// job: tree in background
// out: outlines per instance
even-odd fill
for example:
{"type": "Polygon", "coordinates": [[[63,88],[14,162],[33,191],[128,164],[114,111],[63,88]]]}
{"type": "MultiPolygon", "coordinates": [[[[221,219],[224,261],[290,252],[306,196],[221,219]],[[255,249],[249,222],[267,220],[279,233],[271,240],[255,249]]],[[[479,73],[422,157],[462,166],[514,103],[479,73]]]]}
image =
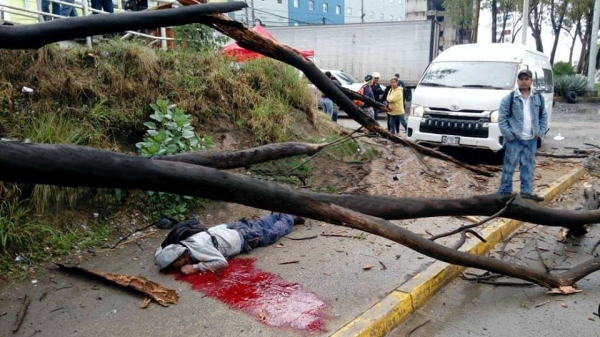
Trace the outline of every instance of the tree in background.
{"type": "Polygon", "coordinates": [[[554,39],[550,56],[550,63],[553,65],[560,35],[560,34],[563,29],[563,25],[567,12],[572,8],[572,3],[565,0],[550,0],[549,3],[550,10],[549,21],[553,31],[554,39]]]}
{"type": "Polygon", "coordinates": [[[453,28],[457,29],[459,33],[458,43],[463,43],[464,39],[473,29],[473,10],[474,4],[473,0],[444,0],[443,4],[444,8],[444,15],[451,23],[453,28]]]}

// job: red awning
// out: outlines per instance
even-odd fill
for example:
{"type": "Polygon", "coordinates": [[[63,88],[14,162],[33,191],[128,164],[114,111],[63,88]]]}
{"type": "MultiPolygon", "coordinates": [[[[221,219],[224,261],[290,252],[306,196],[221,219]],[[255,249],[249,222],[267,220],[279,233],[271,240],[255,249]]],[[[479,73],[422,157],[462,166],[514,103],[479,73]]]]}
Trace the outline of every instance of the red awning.
{"type": "MultiPolygon", "coordinates": [[[[237,61],[242,62],[248,60],[255,59],[264,56],[260,54],[246,49],[241,47],[235,41],[223,47],[223,52],[227,55],[235,57],[237,61]]],[[[273,41],[278,41],[260,25],[256,25],[251,29],[255,32],[273,41]]],[[[314,51],[310,50],[296,50],[305,57],[310,57],[314,56],[314,51]]]]}

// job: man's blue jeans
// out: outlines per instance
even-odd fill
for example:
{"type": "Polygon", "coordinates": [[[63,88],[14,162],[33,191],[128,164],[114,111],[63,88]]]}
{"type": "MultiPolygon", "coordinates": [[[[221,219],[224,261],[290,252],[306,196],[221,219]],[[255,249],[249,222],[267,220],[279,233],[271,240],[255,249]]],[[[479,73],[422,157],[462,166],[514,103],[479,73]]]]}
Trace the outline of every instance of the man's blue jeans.
{"type": "Polygon", "coordinates": [[[252,248],[263,246],[267,246],[272,244],[282,237],[288,234],[293,230],[294,220],[292,215],[280,213],[274,213],[254,221],[242,220],[229,224],[229,228],[239,231],[242,235],[246,244],[252,248]]]}
{"type": "MultiPolygon", "coordinates": [[[[75,7],[67,5],[61,5],[60,10],[60,15],[64,17],[77,17],[78,15],[75,7]]],[[[74,3],[74,0],[63,0],[64,2],[73,3],[74,3]]]]}
{"type": "Polygon", "coordinates": [[[323,112],[327,114],[329,118],[333,120],[333,104],[332,100],[326,97],[322,98],[322,104],[323,112]]]}
{"type": "Polygon", "coordinates": [[[535,164],[535,156],[537,148],[537,139],[533,139],[529,140],[516,140],[506,143],[505,146],[504,161],[502,169],[502,176],[498,194],[508,194],[512,193],[513,177],[517,164],[520,163],[520,169],[521,193],[532,193],[535,164]]]}
{"type": "Polygon", "coordinates": [[[392,134],[396,134],[401,131],[400,130],[400,125],[402,125],[406,131],[407,129],[407,124],[405,119],[404,114],[401,115],[389,115],[389,125],[390,131],[392,134]]]}
{"type": "MultiPolygon", "coordinates": [[[[93,9],[99,10],[103,10],[105,12],[112,13],[114,12],[114,8],[112,0],[91,0],[91,4],[93,9]]],[[[93,14],[97,14],[99,13],[95,13],[93,14]]]]}
{"type": "MultiPolygon", "coordinates": [[[[52,7],[52,11],[51,14],[58,15],[62,14],[61,13],[61,5],[57,3],[52,2],[48,0],[42,0],[41,4],[42,12],[49,13],[50,13],[50,6],[52,7]]],[[[54,19],[54,17],[48,16],[44,16],[44,21],[48,21],[54,19]]]]}

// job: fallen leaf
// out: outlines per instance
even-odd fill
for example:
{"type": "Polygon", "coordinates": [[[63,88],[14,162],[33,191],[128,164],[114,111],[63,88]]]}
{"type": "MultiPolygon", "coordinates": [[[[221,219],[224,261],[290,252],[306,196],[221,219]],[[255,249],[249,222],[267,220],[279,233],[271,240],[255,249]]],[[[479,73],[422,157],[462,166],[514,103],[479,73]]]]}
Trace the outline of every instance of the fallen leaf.
{"type": "Polygon", "coordinates": [[[261,322],[265,322],[266,320],[266,316],[264,312],[265,311],[261,311],[259,315],[259,318],[261,322]]]}
{"type": "Polygon", "coordinates": [[[368,264],[363,266],[363,270],[369,270],[373,268],[375,266],[371,264],[368,264]]]}
{"type": "Polygon", "coordinates": [[[142,309],[146,309],[149,305],[151,302],[151,298],[147,297],[141,302],[141,303],[139,307],[142,309]]]}
{"type": "Polygon", "coordinates": [[[568,229],[564,228],[561,228],[557,236],[557,242],[566,242],[566,240],[568,233],[568,229]]]}
{"type": "Polygon", "coordinates": [[[275,248],[282,248],[285,246],[281,243],[280,243],[276,245],[275,248]]]}
{"type": "Polygon", "coordinates": [[[564,303],[563,303],[560,305],[564,308],[568,308],[568,305],[564,303]]]}
{"type": "Polygon", "coordinates": [[[567,295],[582,292],[582,290],[574,288],[573,286],[562,286],[558,288],[553,288],[548,291],[547,290],[547,294],[560,294],[567,295]]]}

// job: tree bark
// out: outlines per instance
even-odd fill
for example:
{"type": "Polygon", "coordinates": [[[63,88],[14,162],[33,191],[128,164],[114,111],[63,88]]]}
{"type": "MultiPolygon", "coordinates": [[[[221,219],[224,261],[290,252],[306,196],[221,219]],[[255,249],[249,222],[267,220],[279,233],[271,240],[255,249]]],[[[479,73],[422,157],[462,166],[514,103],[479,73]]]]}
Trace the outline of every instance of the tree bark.
{"type": "MultiPolygon", "coordinates": [[[[491,29],[492,35],[492,43],[496,43],[500,41],[497,40],[497,19],[496,17],[498,13],[497,12],[497,0],[491,0],[491,7],[492,25],[491,29]]],[[[503,28],[501,36],[501,40],[502,39],[504,30],[504,25],[503,23],[503,28]]],[[[506,13],[505,12],[504,17],[506,17],[506,13]]]]}
{"type": "Polygon", "coordinates": [[[558,44],[560,37],[560,32],[561,32],[564,19],[566,12],[567,1],[563,1],[559,9],[560,13],[558,14],[558,18],[555,18],[555,8],[554,1],[550,1],[551,10],[550,13],[552,29],[554,34],[554,39],[552,48],[550,56],[550,64],[553,65],[558,44]]]}
{"type": "MultiPolygon", "coordinates": [[[[237,203],[259,208],[289,213],[347,226],[385,237],[431,257],[450,263],[483,269],[522,279],[547,287],[571,285],[588,273],[600,269],[600,259],[594,259],[560,275],[552,275],[495,259],[458,251],[435,243],[387,221],[357,212],[344,207],[348,206],[375,215],[375,210],[384,213],[390,205],[403,210],[394,215],[387,215],[402,218],[419,214],[423,216],[440,216],[443,208],[451,215],[479,214],[475,209],[489,214],[491,208],[477,206],[478,200],[488,200],[499,207],[503,204],[498,196],[485,196],[468,199],[411,199],[368,197],[369,203],[364,202],[366,197],[356,196],[334,196],[295,190],[289,187],[257,180],[249,177],[192,164],[155,160],[84,147],[62,145],[30,144],[15,142],[0,141],[0,181],[75,186],[139,189],[181,194],[237,203]],[[383,207],[372,207],[378,203],[384,203],[383,207]],[[462,209],[464,214],[458,214],[457,209],[462,209]]],[[[522,216],[536,221],[533,204],[521,204],[506,212],[526,212],[522,216]]],[[[594,222],[600,221],[600,211],[579,212],[581,217],[594,222]]],[[[543,210],[558,215],[566,211],[557,210],[543,210]]],[[[556,221],[555,217],[548,217],[548,221],[556,221]]],[[[377,214],[383,218],[386,214],[377,214]]]]}

